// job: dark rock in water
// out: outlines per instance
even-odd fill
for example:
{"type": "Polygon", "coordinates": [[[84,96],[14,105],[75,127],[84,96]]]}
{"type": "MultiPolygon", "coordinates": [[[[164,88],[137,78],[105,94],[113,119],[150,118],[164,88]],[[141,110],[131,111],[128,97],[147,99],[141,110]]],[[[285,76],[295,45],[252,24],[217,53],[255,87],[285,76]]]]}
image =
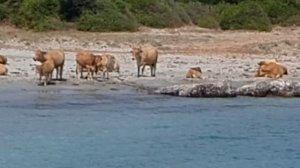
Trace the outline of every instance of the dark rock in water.
{"type": "Polygon", "coordinates": [[[300,95],[300,83],[287,80],[288,81],[282,80],[272,80],[270,81],[265,81],[255,82],[251,84],[247,85],[245,85],[237,89],[237,94],[243,96],[251,96],[258,97],[273,96],[292,97],[299,97],[300,95]]]}
{"type": "Polygon", "coordinates": [[[204,84],[181,85],[177,85],[165,87],[159,89],[155,91],[155,93],[185,97],[233,97],[237,96],[235,91],[231,86],[229,82],[225,81],[226,82],[221,82],[204,84]]]}

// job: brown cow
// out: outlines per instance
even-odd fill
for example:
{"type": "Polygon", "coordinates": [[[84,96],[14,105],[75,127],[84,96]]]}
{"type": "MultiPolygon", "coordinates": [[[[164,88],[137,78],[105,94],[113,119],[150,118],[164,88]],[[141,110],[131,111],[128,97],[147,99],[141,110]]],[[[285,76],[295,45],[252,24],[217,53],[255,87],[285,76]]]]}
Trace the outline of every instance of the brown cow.
{"type": "Polygon", "coordinates": [[[4,64],[0,64],[0,75],[6,75],[8,71],[8,70],[4,64]]]}
{"type": "Polygon", "coordinates": [[[261,61],[257,64],[260,65],[267,64],[273,62],[274,63],[278,63],[279,64],[278,60],[276,59],[267,59],[263,61],[261,61]]]}
{"type": "Polygon", "coordinates": [[[267,62],[262,61],[257,64],[259,64],[259,68],[256,75],[258,77],[268,77],[273,79],[277,79],[283,76],[284,75],[288,75],[288,72],[286,67],[281,64],[280,64],[276,62],[271,61],[267,62]]]}
{"type": "Polygon", "coordinates": [[[186,75],[186,78],[201,78],[202,72],[200,67],[192,67],[194,68],[190,68],[186,75]]]}
{"type": "MultiPolygon", "coordinates": [[[[56,70],[56,78],[57,80],[59,75],[60,76],[60,80],[62,80],[63,69],[65,60],[65,54],[63,50],[51,50],[46,52],[46,51],[37,50],[36,49],[35,56],[33,59],[34,61],[38,61],[42,63],[50,59],[53,60],[54,65],[56,70]]],[[[52,77],[52,73],[50,77],[51,79],[52,77]]]]}
{"type": "Polygon", "coordinates": [[[51,76],[55,67],[54,61],[51,59],[49,59],[45,61],[40,65],[36,65],[36,71],[39,75],[39,82],[41,85],[42,81],[42,77],[44,76],[45,78],[43,84],[44,82],[44,86],[46,86],[51,79],[51,76]]]}
{"type": "Polygon", "coordinates": [[[152,47],[141,47],[137,48],[133,47],[131,51],[132,55],[132,60],[136,60],[137,66],[137,76],[140,77],[140,69],[142,66],[142,74],[143,76],[145,66],[147,65],[150,66],[151,74],[151,76],[155,76],[156,71],[156,67],[158,56],[158,52],[156,48],[152,47]]]}
{"type": "Polygon", "coordinates": [[[83,77],[82,73],[84,70],[85,68],[88,72],[88,80],[93,79],[94,75],[94,72],[96,72],[98,67],[100,66],[102,57],[94,55],[91,53],[90,52],[81,50],[82,51],[78,51],[76,55],[76,61],[77,65],[76,70],[76,75],[79,80],[79,75],[77,74],[81,73],[80,74],[81,79],[83,77]]]}
{"type": "Polygon", "coordinates": [[[119,73],[120,68],[119,65],[116,60],[114,56],[107,54],[103,55],[99,55],[100,58],[101,56],[101,63],[99,67],[97,67],[97,71],[99,70],[103,72],[103,78],[105,78],[105,75],[108,80],[109,78],[109,72],[111,72],[115,71],[119,73]]]}
{"type": "Polygon", "coordinates": [[[3,65],[7,64],[7,57],[6,57],[2,55],[0,55],[0,64],[4,64],[3,65]]]}

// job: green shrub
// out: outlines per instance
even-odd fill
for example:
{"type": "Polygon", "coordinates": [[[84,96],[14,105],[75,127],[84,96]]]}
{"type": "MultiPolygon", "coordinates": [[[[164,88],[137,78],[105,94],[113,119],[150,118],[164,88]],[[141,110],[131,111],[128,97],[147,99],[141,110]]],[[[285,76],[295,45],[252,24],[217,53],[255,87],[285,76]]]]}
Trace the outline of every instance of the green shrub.
{"type": "Polygon", "coordinates": [[[123,4],[119,4],[117,7],[115,4],[108,0],[97,0],[96,5],[99,8],[92,11],[87,10],[82,13],[79,19],[78,26],[79,30],[88,31],[133,31],[137,30],[137,25],[136,21],[126,14],[126,10],[127,12],[126,6],[119,6],[123,4]]]}
{"type": "Polygon", "coordinates": [[[158,28],[171,27],[176,27],[184,25],[184,20],[183,22],[182,17],[184,17],[184,14],[178,14],[176,9],[177,9],[176,5],[174,1],[170,1],[152,0],[151,1],[147,0],[124,0],[132,6],[132,12],[137,19],[137,21],[141,24],[146,26],[158,28]]]}
{"type": "Polygon", "coordinates": [[[288,18],[283,24],[282,22],[282,26],[289,26],[293,25],[300,26],[300,14],[296,15],[293,15],[288,18]]]}
{"type": "Polygon", "coordinates": [[[208,12],[208,8],[205,8],[207,7],[198,2],[190,2],[186,4],[184,4],[184,6],[185,10],[192,22],[192,23],[197,24],[198,24],[199,18],[202,16],[207,14],[208,12]]]}
{"type": "Polygon", "coordinates": [[[285,25],[289,25],[294,24],[298,22],[295,18],[299,18],[300,12],[300,1],[294,0],[261,0],[257,2],[259,2],[268,15],[272,23],[272,24],[285,25]]]}
{"type": "Polygon", "coordinates": [[[18,14],[14,19],[15,24],[20,27],[24,27],[32,29],[37,31],[54,30],[58,29],[62,24],[60,21],[59,15],[60,7],[60,0],[23,0],[18,14]]]}
{"type": "Polygon", "coordinates": [[[191,24],[193,23],[192,20],[188,14],[189,13],[185,10],[185,6],[184,5],[186,4],[180,3],[175,3],[173,7],[173,11],[176,11],[177,15],[182,23],[185,24],[191,24]]]}
{"type": "Polygon", "coordinates": [[[205,16],[207,17],[200,18],[198,22],[197,21],[197,25],[200,27],[207,28],[212,28],[214,29],[219,28],[219,24],[217,20],[216,21],[216,17],[210,16],[205,16]]]}
{"type": "Polygon", "coordinates": [[[246,1],[236,5],[232,5],[226,6],[220,9],[220,17],[219,15],[220,23],[220,27],[225,30],[230,29],[248,29],[264,31],[270,31],[271,29],[271,24],[269,19],[267,15],[262,8],[257,2],[251,1],[246,1]]]}
{"type": "Polygon", "coordinates": [[[22,28],[32,29],[38,31],[53,30],[57,30],[65,28],[69,25],[73,28],[86,31],[135,31],[141,25],[158,28],[173,27],[178,27],[192,24],[207,28],[238,29],[251,29],[269,31],[272,25],[281,25],[285,26],[294,25],[299,25],[300,11],[300,0],[0,0],[0,22],[11,23],[22,28]]]}
{"type": "Polygon", "coordinates": [[[258,2],[260,5],[264,10],[267,14],[270,19],[270,20],[272,23],[273,24],[278,24],[283,23],[291,14],[291,10],[290,12],[289,7],[287,3],[286,3],[282,0],[259,0],[258,2]]]}
{"type": "Polygon", "coordinates": [[[1,21],[7,18],[8,16],[8,12],[6,6],[4,4],[0,4],[0,21],[1,21]]]}

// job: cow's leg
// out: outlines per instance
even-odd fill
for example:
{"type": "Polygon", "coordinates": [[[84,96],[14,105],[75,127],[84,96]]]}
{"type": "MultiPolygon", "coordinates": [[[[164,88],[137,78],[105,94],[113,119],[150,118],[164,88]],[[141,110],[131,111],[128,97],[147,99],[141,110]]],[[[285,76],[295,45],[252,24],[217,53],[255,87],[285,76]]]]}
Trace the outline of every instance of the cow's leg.
{"type": "MultiPolygon", "coordinates": [[[[76,78],[79,79],[79,65],[76,65],[76,78]]],[[[81,72],[80,71],[80,73],[81,73],[81,72]]]]}
{"type": "Polygon", "coordinates": [[[151,76],[155,77],[156,75],[156,64],[152,65],[152,67],[153,75],[151,76]]]}
{"type": "Polygon", "coordinates": [[[39,77],[39,84],[43,83],[42,82],[42,76],[40,72],[39,77]]]}
{"type": "Polygon", "coordinates": [[[60,67],[57,67],[56,70],[56,79],[59,79],[59,75],[60,67]]]}
{"type": "Polygon", "coordinates": [[[87,80],[91,80],[90,79],[91,74],[90,75],[91,71],[90,73],[90,68],[88,68],[87,71],[88,71],[87,74],[87,80]]]}
{"type": "Polygon", "coordinates": [[[150,65],[150,75],[153,76],[153,65],[150,65]]]}
{"type": "Polygon", "coordinates": [[[109,79],[109,71],[105,72],[107,73],[107,79],[109,79]]]}
{"type": "Polygon", "coordinates": [[[44,82],[44,86],[46,86],[48,82],[49,78],[49,74],[46,74],[45,77],[44,82]]]}
{"type": "Polygon", "coordinates": [[[53,73],[50,73],[49,76],[49,80],[52,80],[53,73]]]}
{"type": "Polygon", "coordinates": [[[144,66],[143,64],[142,71],[142,75],[144,75],[145,64],[144,66]]]}
{"type": "Polygon", "coordinates": [[[84,78],[83,75],[83,70],[84,68],[80,66],[79,65],[80,74],[80,78],[84,78]]]}
{"type": "Polygon", "coordinates": [[[137,77],[140,77],[140,65],[137,65],[137,77]]]}
{"type": "Polygon", "coordinates": [[[91,80],[95,79],[94,78],[94,71],[92,69],[91,74],[91,80]]]}
{"type": "Polygon", "coordinates": [[[63,66],[65,65],[61,65],[60,68],[60,80],[62,80],[63,70],[63,66]]]}

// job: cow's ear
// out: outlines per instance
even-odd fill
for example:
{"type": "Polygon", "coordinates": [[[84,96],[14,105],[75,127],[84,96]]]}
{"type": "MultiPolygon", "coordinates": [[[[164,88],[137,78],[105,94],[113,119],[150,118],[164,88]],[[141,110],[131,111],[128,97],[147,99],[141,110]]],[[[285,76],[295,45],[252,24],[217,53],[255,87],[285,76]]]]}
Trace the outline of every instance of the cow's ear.
{"type": "Polygon", "coordinates": [[[140,46],[138,49],[139,54],[140,53],[144,52],[143,51],[140,46]]]}
{"type": "Polygon", "coordinates": [[[257,64],[259,65],[260,65],[260,66],[265,64],[265,61],[261,61],[257,64]]]}

